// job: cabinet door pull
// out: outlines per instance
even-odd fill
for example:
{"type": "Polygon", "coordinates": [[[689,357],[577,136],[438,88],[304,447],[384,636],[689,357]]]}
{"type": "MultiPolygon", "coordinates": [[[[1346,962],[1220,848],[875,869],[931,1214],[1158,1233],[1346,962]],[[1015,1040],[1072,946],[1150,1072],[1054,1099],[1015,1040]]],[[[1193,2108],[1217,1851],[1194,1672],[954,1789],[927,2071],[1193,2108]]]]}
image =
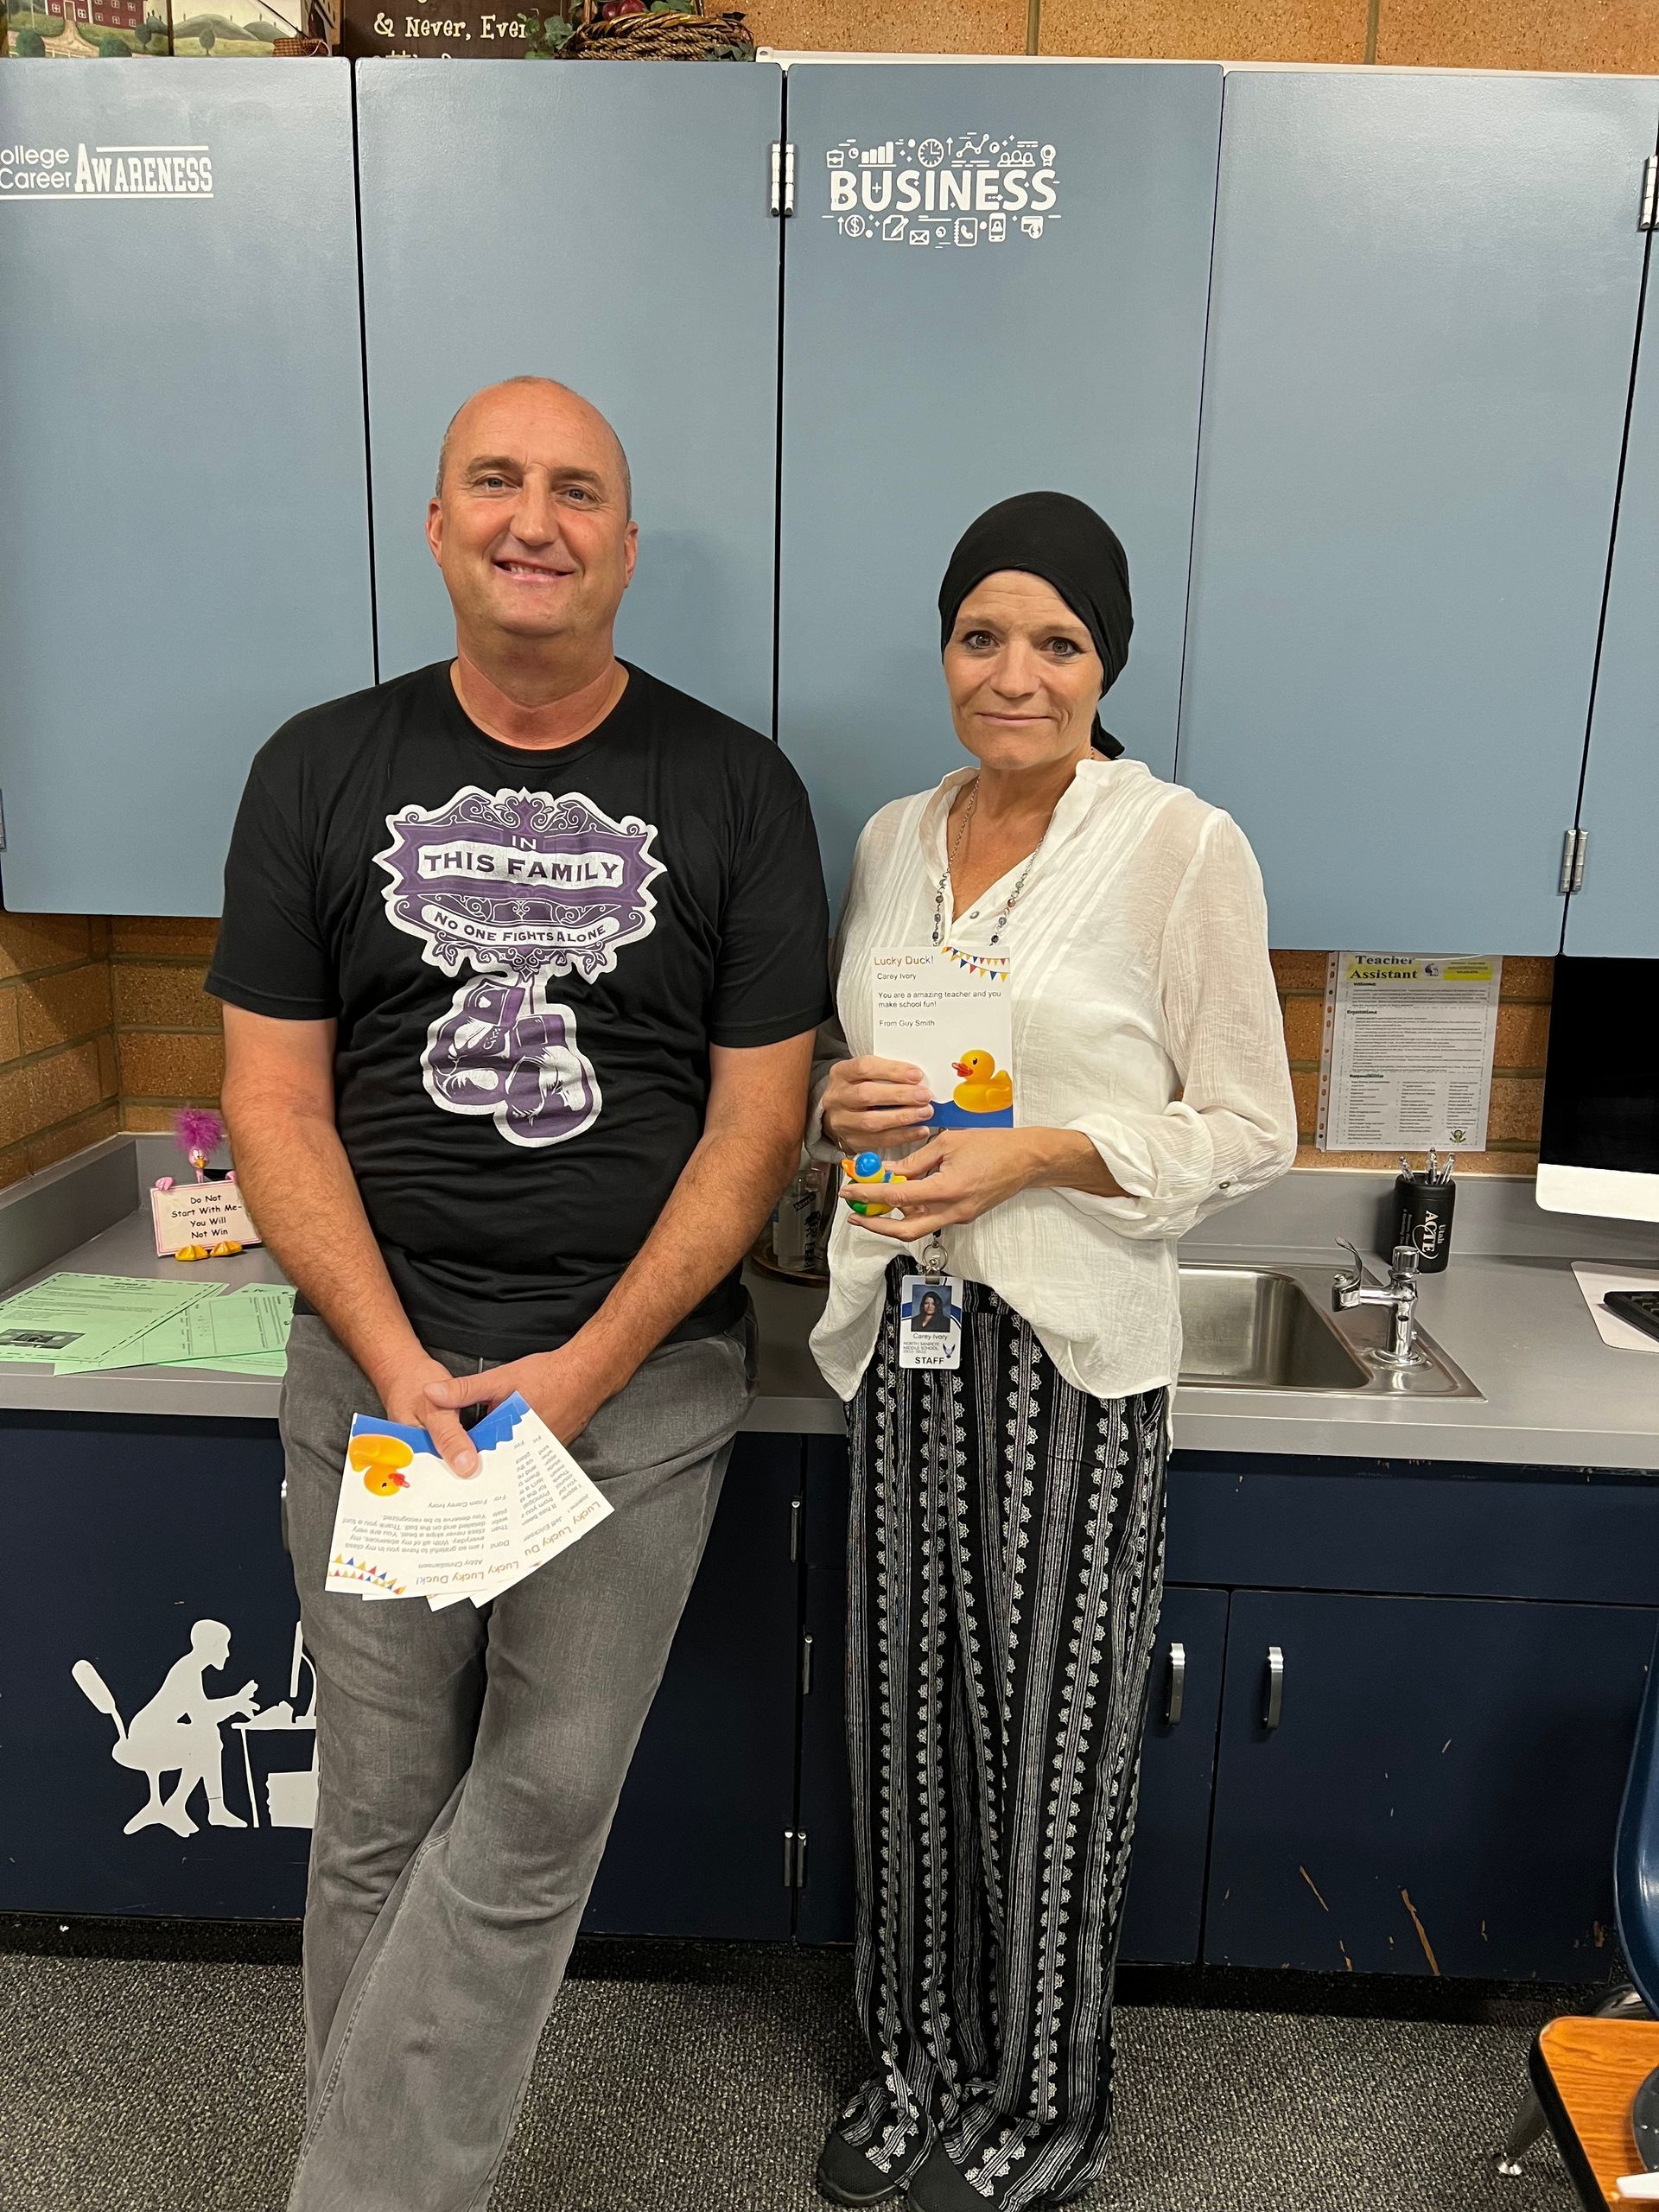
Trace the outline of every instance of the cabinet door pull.
{"type": "Polygon", "coordinates": [[[1262,1720],[1263,1729],[1271,1730],[1276,1728],[1281,1721],[1285,1665],[1284,1656],[1281,1647],[1274,1644],[1267,1648],[1266,1694],[1262,1720]]]}
{"type": "Polygon", "coordinates": [[[1186,1659],[1184,1643],[1172,1640],[1167,1655],[1166,1689],[1164,1719],[1166,1725],[1172,1727],[1179,1723],[1183,1713],[1186,1659]]]}

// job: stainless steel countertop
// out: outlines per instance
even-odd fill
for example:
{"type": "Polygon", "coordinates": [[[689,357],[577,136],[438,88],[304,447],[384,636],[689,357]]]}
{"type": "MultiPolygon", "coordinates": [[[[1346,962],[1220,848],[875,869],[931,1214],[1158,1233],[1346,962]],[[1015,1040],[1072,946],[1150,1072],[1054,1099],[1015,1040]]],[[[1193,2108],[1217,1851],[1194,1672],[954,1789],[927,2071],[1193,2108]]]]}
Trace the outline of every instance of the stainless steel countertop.
{"type": "MultiPolygon", "coordinates": [[[[1444,1274],[1422,1280],[1421,1323],[1483,1393],[1482,1400],[1405,1400],[1261,1389],[1181,1389],[1174,1409],[1178,1449],[1659,1471],[1659,1357],[1604,1346],[1570,1269],[1570,1256],[1659,1267],[1659,1232],[1536,1214],[1526,1187],[1478,1192],[1471,1178],[1459,1202],[1469,1235],[1444,1274]],[[1481,1249],[1507,1243],[1536,1249],[1481,1249]]],[[[1215,1217],[1181,1249],[1183,1259],[1337,1266],[1336,1232],[1375,1247],[1369,1224],[1386,1179],[1315,1169],[1215,1217]]],[[[159,1416],[275,1419],[280,1387],[274,1380],[192,1370],[124,1370],[60,1378],[37,1366],[0,1365],[0,1408],[159,1416]]],[[[823,1294],[749,1270],[762,1339],[760,1390],[745,1427],[759,1433],[840,1433],[842,1410],[819,1376],[805,1344],[823,1294]]],[[[164,1276],[181,1264],[154,1255],[147,1207],[125,1212],[51,1262],[8,1276],[10,1288],[56,1270],[164,1276]]],[[[282,1279],[270,1256],[257,1249],[234,1259],[195,1262],[191,1272],[235,1284],[282,1279]]],[[[131,1187],[135,1200],[162,1157],[137,1140],[131,1187]]]]}

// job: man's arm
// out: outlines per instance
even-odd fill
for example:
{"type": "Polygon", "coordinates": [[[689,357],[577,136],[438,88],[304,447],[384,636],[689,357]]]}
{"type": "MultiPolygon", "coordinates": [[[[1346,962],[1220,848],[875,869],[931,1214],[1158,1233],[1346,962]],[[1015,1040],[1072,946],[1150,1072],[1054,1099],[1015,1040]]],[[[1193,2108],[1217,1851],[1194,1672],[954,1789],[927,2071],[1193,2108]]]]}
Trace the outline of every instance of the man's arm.
{"type": "Polygon", "coordinates": [[[449,1465],[460,1475],[474,1472],[479,1460],[455,1414],[428,1402],[424,1387],[448,1372],[421,1347],[388,1275],[336,1128],[334,1078],[334,1021],[275,1020],[226,1003],[224,1010],[227,1067],[222,1096],[241,1192],[269,1249],[374,1386],[391,1421],[428,1427],[449,1465]]]}
{"type": "Polygon", "coordinates": [[[710,1048],[710,1086],[703,1132],[653,1229],[597,1313],[565,1345],[471,1376],[429,1381],[425,1393],[434,1408],[455,1409],[481,1401],[493,1406],[518,1390],[563,1442],[569,1443],[675,1327],[745,1256],[799,1162],[814,1035],[810,1030],[778,1044],[752,1048],[710,1048]]]}

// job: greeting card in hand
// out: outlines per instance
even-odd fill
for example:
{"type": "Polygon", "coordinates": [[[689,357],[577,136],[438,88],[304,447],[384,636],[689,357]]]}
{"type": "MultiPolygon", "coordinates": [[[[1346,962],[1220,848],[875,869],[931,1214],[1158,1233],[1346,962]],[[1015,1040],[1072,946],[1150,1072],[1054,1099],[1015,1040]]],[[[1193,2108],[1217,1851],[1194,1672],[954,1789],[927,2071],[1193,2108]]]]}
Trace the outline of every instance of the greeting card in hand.
{"type": "Polygon", "coordinates": [[[963,952],[947,946],[877,950],[873,957],[874,1054],[912,1063],[922,1068],[933,1104],[932,1118],[924,1135],[947,1128],[1013,1127],[1014,1122],[1011,1008],[1007,961],[997,953],[963,952]]]}

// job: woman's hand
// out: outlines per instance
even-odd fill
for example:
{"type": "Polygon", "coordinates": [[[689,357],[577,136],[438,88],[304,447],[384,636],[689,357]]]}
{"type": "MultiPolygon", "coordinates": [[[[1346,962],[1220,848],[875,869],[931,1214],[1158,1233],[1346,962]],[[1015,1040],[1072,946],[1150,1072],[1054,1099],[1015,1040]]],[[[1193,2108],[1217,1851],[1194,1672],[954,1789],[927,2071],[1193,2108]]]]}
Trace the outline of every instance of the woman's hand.
{"type": "Polygon", "coordinates": [[[943,1228],[972,1221],[1024,1189],[1064,1185],[1107,1198],[1125,1195],[1088,1137],[1070,1130],[1034,1128],[1024,1129],[946,1129],[902,1161],[898,1171],[907,1179],[901,1184],[844,1182],[841,1198],[901,1208],[902,1221],[890,1215],[858,1217],[861,1226],[879,1236],[912,1243],[943,1228]]]}
{"type": "Polygon", "coordinates": [[[919,1133],[931,1119],[931,1101],[921,1070],[911,1065],[868,1055],[838,1062],[830,1073],[823,1096],[820,1123],[824,1135],[849,1155],[919,1133]]]}

